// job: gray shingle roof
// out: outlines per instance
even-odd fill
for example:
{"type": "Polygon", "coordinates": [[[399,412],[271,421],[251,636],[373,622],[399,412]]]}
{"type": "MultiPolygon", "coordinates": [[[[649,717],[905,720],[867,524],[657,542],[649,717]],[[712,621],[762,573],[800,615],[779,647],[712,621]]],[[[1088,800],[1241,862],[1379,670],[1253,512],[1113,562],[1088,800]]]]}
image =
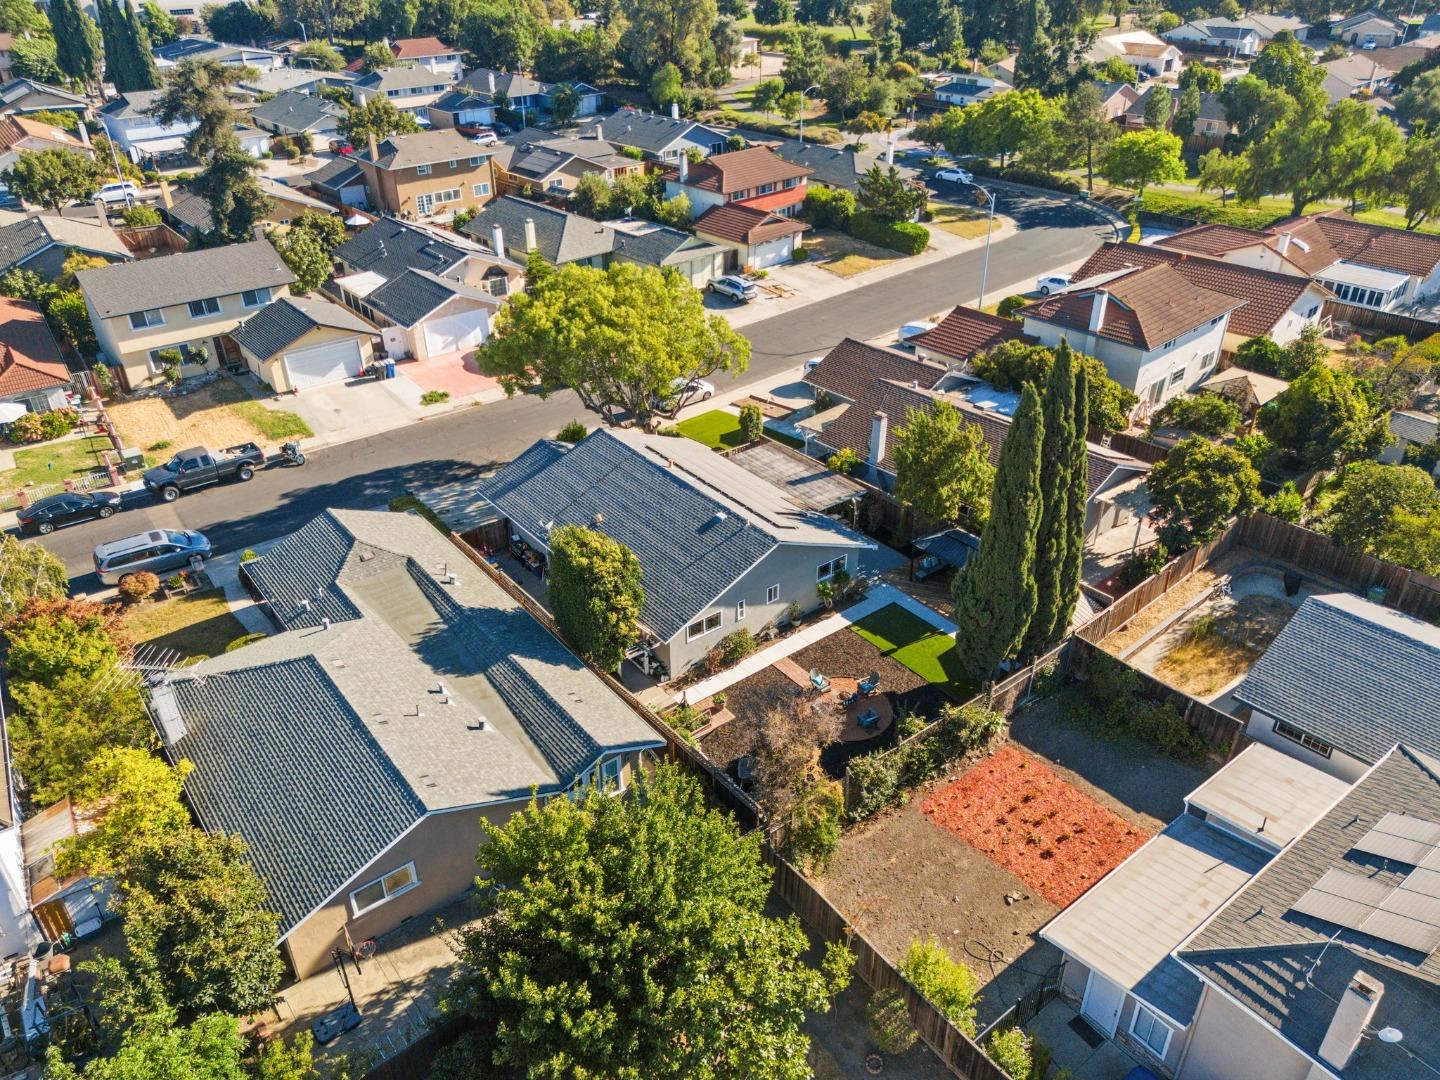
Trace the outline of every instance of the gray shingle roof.
{"type": "Polygon", "coordinates": [[[614,228],[613,255],[638,263],[658,267],[669,265],[672,261],[681,262],[694,258],[707,251],[720,252],[725,250],[722,246],[708,243],[696,243],[696,238],[690,234],[667,226],[645,223],[632,231],[628,228],[614,228]]]}
{"type": "Polygon", "coordinates": [[[339,108],[325,98],[305,93],[287,91],[255,107],[251,114],[253,120],[264,122],[289,132],[308,131],[329,119],[335,119],[340,113],[339,108]]]}
{"type": "MultiPolygon", "coordinates": [[[[449,161],[466,162],[473,158],[483,158],[493,153],[493,149],[476,145],[453,128],[399,135],[393,135],[379,141],[374,162],[378,167],[389,170],[396,170],[449,161]]],[[[369,149],[358,147],[354,159],[361,161],[372,162],[369,149]]]]}
{"type": "Polygon", "coordinates": [[[161,208],[163,213],[181,225],[202,232],[209,232],[215,227],[211,205],[205,197],[189,191],[177,191],[172,197],[172,206],[161,208]]]}
{"type": "Polygon", "coordinates": [[[586,133],[591,134],[597,122],[603,126],[604,140],[656,154],[660,153],[682,138],[687,138],[699,144],[723,145],[728,136],[726,132],[688,120],[677,120],[658,114],[644,113],[634,109],[623,108],[610,115],[590,121],[585,126],[586,133]]]}
{"type": "Polygon", "coordinates": [[[231,295],[252,289],[284,287],[296,279],[268,240],[258,240],[245,243],[175,254],[159,258],[117,264],[77,273],[77,282],[102,319],[147,309],[179,304],[205,298],[231,295]]]}
{"type": "Polygon", "coordinates": [[[343,243],[334,251],[335,259],[355,272],[372,271],[388,279],[398,276],[408,269],[420,269],[440,274],[463,261],[468,254],[459,247],[443,242],[425,230],[409,226],[393,218],[383,218],[343,243]]]}
{"type": "Polygon", "coordinates": [[[42,251],[54,242],[38,218],[27,218],[21,221],[0,227],[0,269],[6,269],[42,251]]]}
{"type": "Polygon", "coordinates": [[[509,99],[532,96],[548,96],[559,84],[543,82],[525,75],[507,72],[496,69],[479,68],[469,72],[459,81],[458,85],[482,94],[487,103],[490,99],[490,82],[493,77],[496,92],[504,93],[509,99]]]}
{"type": "MultiPolygon", "coordinates": [[[[768,137],[762,143],[771,147],[777,155],[789,162],[813,169],[810,181],[854,191],[858,189],[858,180],[876,165],[887,171],[890,166],[885,163],[883,156],[860,153],[840,148],[825,146],[813,143],[802,144],[797,140],[785,139],[773,140],[768,137]]],[[[918,170],[900,165],[894,165],[900,176],[907,180],[919,179],[920,174],[918,170]]]]}
{"type": "MultiPolygon", "coordinates": [[[[1380,980],[1386,987],[1370,1026],[1374,1031],[1391,1025],[1404,1033],[1403,1047],[1422,1061],[1440,1061],[1440,953],[1428,956],[1290,909],[1329,868],[1342,869],[1390,882],[1401,880],[1410,867],[1350,851],[1356,842],[1391,810],[1440,823],[1440,761],[1402,745],[1388,754],[1332,808],[1234,896],[1218,914],[1176,951],[1180,960],[1237,1001],[1311,1058],[1316,1056],[1345,987],[1359,969],[1380,980]]],[[[1427,1074],[1396,1048],[1368,1039],[1345,1069],[1335,1071],[1346,1080],[1390,1080],[1427,1074]]]]}
{"type": "Polygon", "coordinates": [[[322,326],[351,331],[368,336],[375,336],[376,330],[347,308],[327,300],[315,297],[297,297],[287,296],[278,299],[244,321],[232,334],[233,338],[253,355],[262,360],[266,360],[292,345],[312,329],[322,326]]]}
{"type": "Polygon", "coordinates": [[[611,253],[617,233],[590,219],[515,196],[504,196],[483,208],[463,229],[466,234],[488,245],[493,227],[498,224],[504,232],[507,250],[520,252],[523,259],[526,220],[534,221],[537,248],[551,265],[560,265],[611,253]]]}
{"type": "Polygon", "coordinates": [[[1424,445],[1434,440],[1440,430],[1440,416],[1417,411],[1403,410],[1395,410],[1390,414],[1389,429],[1393,435],[1408,442],[1424,445]]]}
{"type": "Polygon", "coordinates": [[[363,176],[358,166],[344,157],[337,157],[320,168],[306,175],[305,180],[314,186],[335,190],[345,187],[363,183],[363,176]]]}
{"type": "Polygon", "coordinates": [[[371,292],[365,297],[365,304],[402,326],[411,327],[455,294],[456,290],[434,276],[408,269],[371,292]]]}
{"type": "Polygon", "coordinates": [[[397,65],[367,75],[356,81],[354,85],[362,89],[386,91],[396,89],[407,89],[442,88],[452,81],[445,73],[437,73],[423,67],[412,65],[397,65]]]}
{"type": "Polygon", "coordinates": [[[151,108],[155,105],[162,93],[159,89],[158,90],[132,91],[121,95],[109,102],[99,111],[103,114],[119,119],[129,119],[147,117],[151,108]]]}
{"type": "Polygon", "coordinates": [[[456,112],[487,107],[491,102],[488,94],[481,94],[462,88],[458,88],[447,92],[429,106],[440,111],[456,112]]]}
{"type": "Polygon", "coordinates": [[[1365,762],[1375,762],[1398,741],[1427,753],[1440,753],[1440,628],[1347,593],[1308,597],[1234,691],[1236,699],[1274,718],[1287,720],[1365,762]]]}

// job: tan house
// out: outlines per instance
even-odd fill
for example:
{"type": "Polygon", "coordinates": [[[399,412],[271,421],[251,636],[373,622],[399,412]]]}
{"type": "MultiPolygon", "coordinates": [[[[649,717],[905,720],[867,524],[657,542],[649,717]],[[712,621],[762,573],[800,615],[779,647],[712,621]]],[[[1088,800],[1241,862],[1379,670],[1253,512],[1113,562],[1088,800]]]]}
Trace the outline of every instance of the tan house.
{"type": "Polygon", "coordinates": [[[564,797],[598,783],[623,791],[643,757],[664,745],[657,733],[466,555],[417,515],[337,510],[322,514],[241,570],[280,630],[266,639],[178,671],[151,690],[153,714],[169,756],[195,763],[184,790],[204,828],[242,834],[280,920],[280,942],[297,976],[304,978],[331,967],[333,950],[374,938],[457,899],[474,885],[477,852],[489,823],[503,822],[532,798],[564,797]]]}
{"type": "Polygon", "coordinates": [[[379,330],[346,307],[318,296],[284,296],[243,321],[232,335],[251,373],[278,393],[297,392],[309,388],[359,377],[374,359],[374,342],[380,335],[379,330]]]}
{"type": "Polygon", "coordinates": [[[363,174],[370,207],[378,212],[412,219],[483,206],[495,197],[495,181],[489,150],[476,145],[452,129],[391,136],[378,143],[372,135],[367,148],[352,157],[363,174]]]}
{"type": "MultiPolygon", "coordinates": [[[[307,211],[327,216],[338,215],[339,209],[332,205],[262,174],[255,179],[268,199],[267,208],[261,219],[264,229],[289,226],[291,221],[307,211]]],[[[162,178],[159,183],[161,193],[160,212],[164,221],[189,240],[214,230],[210,203],[204,196],[186,190],[175,190],[162,178]]]]}
{"type": "Polygon", "coordinates": [[[41,122],[25,116],[8,115],[0,117],[0,172],[7,171],[15,165],[22,153],[54,149],[66,150],[91,159],[95,156],[82,125],[78,135],[52,124],[41,122]]]}
{"type": "Polygon", "coordinates": [[[239,367],[245,362],[231,334],[243,319],[269,304],[295,278],[268,240],[258,241],[117,264],[76,274],[102,353],[124,388],[131,389],[161,381],[164,366],[158,355],[163,350],[178,349],[185,358],[181,373],[189,377],[220,366],[239,367]]]}

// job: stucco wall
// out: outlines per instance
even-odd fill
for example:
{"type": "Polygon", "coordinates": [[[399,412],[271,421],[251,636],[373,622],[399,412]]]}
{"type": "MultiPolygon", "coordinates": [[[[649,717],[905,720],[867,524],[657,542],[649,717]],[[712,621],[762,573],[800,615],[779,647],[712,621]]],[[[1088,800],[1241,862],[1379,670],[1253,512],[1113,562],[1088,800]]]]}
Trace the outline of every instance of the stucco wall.
{"type": "Polygon", "coordinates": [[[1207,986],[1197,1009],[1187,1054],[1177,1075],[1178,1080],[1234,1080],[1241,1077],[1263,1077],[1267,1080],[1305,1080],[1310,1073],[1310,1062],[1286,1043],[1271,1029],[1207,986]]]}
{"type": "Polygon", "coordinates": [[[1274,717],[1253,709],[1246,725],[1246,735],[1296,759],[1304,762],[1332,775],[1352,783],[1368,770],[1369,765],[1335,748],[1328,758],[1274,732],[1274,717]]]}
{"type": "MultiPolygon", "coordinates": [[[[359,338],[353,332],[331,327],[317,327],[304,335],[284,351],[293,352],[321,345],[329,342],[356,337],[360,343],[361,364],[369,364],[373,357],[373,339],[367,337],[359,338]]],[[[282,358],[282,354],[262,363],[242,348],[249,370],[278,393],[285,393],[292,390],[282,358]]]]}

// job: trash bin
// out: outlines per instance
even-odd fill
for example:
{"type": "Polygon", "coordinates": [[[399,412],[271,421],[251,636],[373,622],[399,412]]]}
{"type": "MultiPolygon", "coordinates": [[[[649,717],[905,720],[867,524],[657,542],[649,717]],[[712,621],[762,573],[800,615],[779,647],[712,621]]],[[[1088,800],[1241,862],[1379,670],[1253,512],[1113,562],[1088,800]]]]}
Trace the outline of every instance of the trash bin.
{"type": "Polygon", "coordinates": [[[385,379],[393,379],[396,374],[396,365],[394,361],[387,359],[385,362],[385,379]]]}

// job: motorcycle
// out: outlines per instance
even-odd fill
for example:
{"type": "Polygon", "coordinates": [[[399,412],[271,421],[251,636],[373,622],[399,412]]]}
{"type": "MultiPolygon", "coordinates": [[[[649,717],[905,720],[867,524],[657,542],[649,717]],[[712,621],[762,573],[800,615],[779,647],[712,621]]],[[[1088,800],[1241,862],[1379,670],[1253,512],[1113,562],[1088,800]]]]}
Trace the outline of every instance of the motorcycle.
{"type": "Polygon", "coordinates": [[[280,445],[278,453],[269,456],[266,462],[267,466],[303,466],[306,461],[306,456],[300,449],[298,441],[288,441],[280,445]]]}

